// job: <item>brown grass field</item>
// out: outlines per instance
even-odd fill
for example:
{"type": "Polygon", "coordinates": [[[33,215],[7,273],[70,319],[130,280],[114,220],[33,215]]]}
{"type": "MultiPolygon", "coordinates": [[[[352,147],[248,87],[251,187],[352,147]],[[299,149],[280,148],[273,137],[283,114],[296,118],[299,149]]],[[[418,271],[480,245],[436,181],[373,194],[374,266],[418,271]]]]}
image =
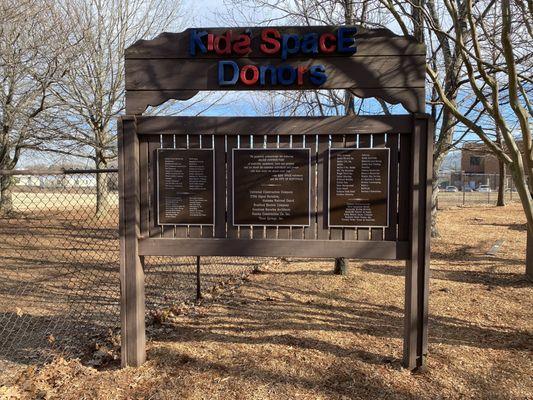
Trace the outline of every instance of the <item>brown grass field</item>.
{"type": "Polygon", "coordinates": [[[438,222],[442,237],[432,241],[428,371],[414,375],[401,368],[404,282],[404,264],[396,262],[352,262],[348,277],[332,276],[332,261],[281,260],[262,267],[260,273],[251,275],[242,284],[229,287],[196,306],[168,310],[157,317],[149,327],[148,362],[140,368],[119,369],[116,362],[97,370],[77,360],[58,359],[42,368],[29,366],[0,380],[0,399],[11,399],[342,399],[533,399],[533,287],[524,277],[525,232],[524,217],[519,205],[513,204],[504,208],[488,207],[451,208],[440,212],[438,222]],[[485,255],[499,238],[505,241],[496,256],[485,255]]]}

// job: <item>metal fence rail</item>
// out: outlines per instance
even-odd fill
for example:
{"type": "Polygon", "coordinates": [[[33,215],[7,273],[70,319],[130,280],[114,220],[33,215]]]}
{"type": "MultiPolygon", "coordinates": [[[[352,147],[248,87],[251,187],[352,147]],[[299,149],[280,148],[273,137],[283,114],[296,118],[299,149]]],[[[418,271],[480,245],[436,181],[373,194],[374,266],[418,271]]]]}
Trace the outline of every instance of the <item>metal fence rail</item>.
{"type": "MultiPolygon", "coordinates": [[[[0,178],[11,180],[9,212],[0,209],[0,361],[19,363],[43,363],[58,355],[83,358],[95,348],[91,345],[119,329],[119,265],[117,170],[28,171],[1,173],[0,178]],[[105,174],[104,187],[97,191],[97,174],[105,174]]],[[[197,298],[197,266],[195,257],[170,258],[146,257],[147,311],[197,298]]],[[[201,259],[201,291],[206,292],[220,283],[237,278],[249,272],[262,261],[258,259],[211,257],[201,259]]]]}
{"type": "MultiPolygon", "coordinates": [[[[476,174],[456,172],[439,173],[438,182],[439,189],[438,198],[438,203],[439,207],[466,205],[471,205],[496,204],[498,197],[498,191],[500,184],[500,178],[498,174],[476,174]]],[[[504,188],[504,199],[506,203],[520,201],[511,176],[506,176],[503,180],[502,184],[504,188]]]]}

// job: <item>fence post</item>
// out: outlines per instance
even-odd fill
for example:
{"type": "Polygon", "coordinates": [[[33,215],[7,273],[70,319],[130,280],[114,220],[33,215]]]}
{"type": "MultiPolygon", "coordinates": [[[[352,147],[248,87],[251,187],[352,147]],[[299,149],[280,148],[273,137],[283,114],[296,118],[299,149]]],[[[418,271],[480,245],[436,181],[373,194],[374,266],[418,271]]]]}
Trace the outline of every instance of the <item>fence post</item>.
{"type": "Polygon", "coordinates": [[[432,179],[433,144],[433,121],[426,114],[414,114],[414,120],[412,138],[410,176],[410,239],[410,252],[406,267],[405,284],[406,282],[405,299],[404,343],[403,366],[411,370],[422,370],[426,367],[427,349],[427,337],[430,245],[431,207],[432,179]]]}
{"type": "Polygon", "coordinates": [[[200,300],[202,296],[201,293],[201,261],[200,256],[197,256],[196,265],[196,284],[197,288],[196,293],[196,300],[200,300]]]}
{"type": "Polygon", "coordinates": [[[462,192],[463,201],[462,203],[463,207],[465,204],[466,196],[465,185],[464,176],[464,172],[465,171],[461,170],[462,192]]]}
{"type": "Polygon", "coordinates": [[[144,273],[141,260],[138,254],[138,238],[140,234],[139,177],[139,145],[134,118],[123,117],[118,125],[119,185],[120,212],[119,217],[120,251],[121,312],[121,356],[122,366],[139,366],[143,364],[146,358],[145,345],[145,302],[144,273]]]}

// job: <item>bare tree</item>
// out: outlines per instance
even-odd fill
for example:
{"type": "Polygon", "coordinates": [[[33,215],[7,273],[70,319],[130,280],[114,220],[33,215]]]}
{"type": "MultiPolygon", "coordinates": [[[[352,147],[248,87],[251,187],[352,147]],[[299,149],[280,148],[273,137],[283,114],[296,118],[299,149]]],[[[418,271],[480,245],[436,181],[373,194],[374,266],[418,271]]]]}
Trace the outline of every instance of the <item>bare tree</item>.
{"type": "MultiPolygon", "coordinates": [[[[30,0],[4,0],[0,4],[0,170],[12,170],[16,167],[24,151],[40,149],[44,142],[50,138],[47,134],[50,115],[49,111],[54,105],[50,97],[51,88],[62,78],[73,56],[72,52],[75,42],[66,34],[68,27],[54,1],[43,1],[38,4],[30,0]]],[[[12,209],[11,187],[13,183],[11,176],[3,174],[0,177],[0,213],[9,213],[12,209]]]]}
{"type": "MultiPolygon", "coordinates": [[[[76,64],[73,68],[69,69],[61,85],[55,89],[55,94],[62,102],[66,115],[56,138],[62,142],[62,147],[55,150],[79,157],[88,158],[93,161],[96,169],[104,171],[117,156],[115,117],[124,111],[125,78],[124,73],[124,54],[127,47],[139,39],[148,38],[168,29],[175,30],[180,19],[180,2],[168,0],[64,0],[65,7],[71,20],[77,24],[71,35],[82,42],[76,64]]],[[[98,173],[97,178],[97,199],[96,210],[98,216],[103,215],[108,207],[108,173],[98,173]]]]}
{"type": "MultiPolygon", "coordinates": [[[[466,82],[473,104],[478,105],[485,118],[473,119],[467,108],[458,106],[446,91],[437,71],[428,65],[428,73],[445,108],[462,124],[478,136],[489,149],[509,168],[526,216],[529,236],[533,235],[533,200],[532,196],[533,182],[530,178],[533,166],[533,148],[531,132],[531,120],[533,113],[531,102],[532,78],[533,29],[532,25],[533,3],[529,2],[502,0],[501,2],[464,0],[459,2],[444,0],[440,5],[441,14],[437,19],[441,21],[449,21],[449,27],[441,27],[433,14],[423,9],[428,28],[438,35],[446,36],[455,49],[461,63],[461,78],[466,82]],[[497,143],[491,130],[494,125],[502,139],[502,143],[497,143]]],[[[533,279],[533,260],[528,256],[527,274],[533,279]]]]}

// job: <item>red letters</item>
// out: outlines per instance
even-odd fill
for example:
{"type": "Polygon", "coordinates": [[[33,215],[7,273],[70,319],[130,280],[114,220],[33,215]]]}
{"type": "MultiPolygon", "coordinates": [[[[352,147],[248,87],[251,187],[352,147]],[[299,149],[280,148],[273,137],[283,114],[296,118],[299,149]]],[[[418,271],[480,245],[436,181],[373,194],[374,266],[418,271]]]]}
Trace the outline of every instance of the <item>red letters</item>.
{"type": "Polygon", "coordinates": [[[331,53],[335,51],[336,49],[336,36],[331,33],[325,33],[320,36],[319,41],[319,47],[321,52],[326,53],[331,53]],[[327,40],[328,40],[333,43],[328,45],[327,40]]]}
{"type": "Polygon", "coordinates": [[[258,68],[254,65],[246,65],[241,68],[240,77],[240,79],[244,84],[249,86],[254,84],[258,82],[259,76],[259,72],[258,68]],[[252,71],[252,77],[248,79],[247,73],[248,71],[252,71]]]}
{"type": "Polygon", "coordinates": [[[223,35],[215,37],[213,45],[216,53],[219,55],[227,54],[231,54],[231,31],[226,31],[223,35]]]}
{"type": "Polygon", "coordinates": [[[243,55],[247,54],[250,50],[250,48],[251,40],[249,36],[245,34],[242,34],[238,36],[238,41],[234,43],[233,48],[234,53],[238,55],[243,55]]]}
{"type": "Polygon", "coordinates": [[[306,67],[302,66],[298,66],[297,69],[297,81],[298,85],[303,85],[304,81],[304,74],[306,73],[308,69],[306,67]]]}
{"type": "Polygon", "coordinates": [[[213,48],[214,35],[210,33],[210,34],[207,35],[207,50],[212,52],[213,48]]]}
{"type": "Polygon", "coordinates": [[[262,44],[260,45],[260,49],[263,53],[268,54],[274,54],[280,51],[280,44],[279,40],[280,36],[279,30],[271,28],[267,28],[262,31],[261,36],[262,44]]]}

